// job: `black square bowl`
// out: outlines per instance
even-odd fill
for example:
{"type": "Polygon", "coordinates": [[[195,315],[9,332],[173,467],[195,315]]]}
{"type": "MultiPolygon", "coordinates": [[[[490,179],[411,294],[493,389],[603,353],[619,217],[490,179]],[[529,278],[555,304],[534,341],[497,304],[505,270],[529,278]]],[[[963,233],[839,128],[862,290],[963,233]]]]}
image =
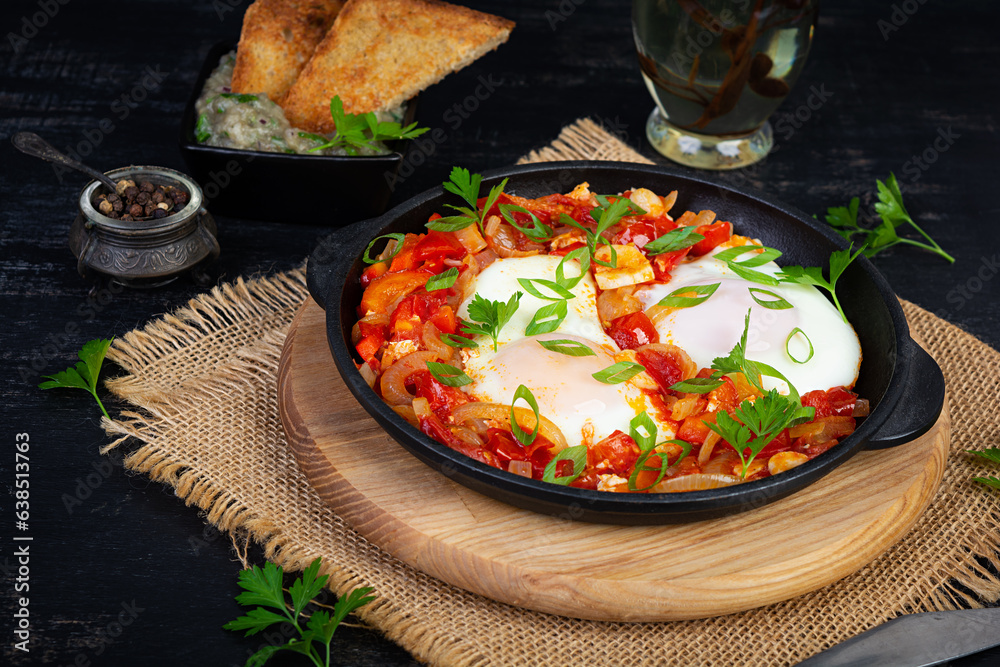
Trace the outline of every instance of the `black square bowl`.
{"type": "MultiPolygon", "coordinates": [[[[194,106],[207,80],[223,55],[235,48],[231,42],[220,42],[211,48],[199,74],[181,120],[179,141],[180,151],[191,175],[202,186],[207,208],[217,215],[269,221],[340,227],[362,219],[379,215],[385,211],[409,141],[390,142],[387,146],[394,152],[378,156],[331,156],[287,154],[214,147],[200,144],[194,139],[198,114],[194,106]],[[303,188],[306,183],[319,192],[308,192],[303,188]]],[[[412,123],[416,110],[416,98],[409,100],[404,124],[412,123]]]]}

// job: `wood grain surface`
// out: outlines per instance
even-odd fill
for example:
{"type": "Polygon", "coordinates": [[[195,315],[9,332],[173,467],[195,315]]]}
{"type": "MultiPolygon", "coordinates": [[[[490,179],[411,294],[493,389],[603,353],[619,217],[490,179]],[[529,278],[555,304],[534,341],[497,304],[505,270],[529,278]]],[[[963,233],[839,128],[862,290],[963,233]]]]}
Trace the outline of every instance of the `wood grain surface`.
{"type": "Polygon", "coordinates": [[[518,509],[469,490],[407,453],[366,413],[341,380],[327,347],[325,312],[310,298],[296,316],[285,343],[279,371],[278,393],[282,422],[295,457],[318,494],[363,536],[406,563],[444,581],[503,602],[548,613],[597,620],[638,621],[682,620],[732,613],[784,600],[814,590],[851,574],[881,554],[906,533],[932,499],[943,473],[951,429],[947,406],[931,431],[913,442],[893,449],[860,453],[826,477],[794,495],[752,511],[710,521],[666,526],[619,526],[577,522],[518,509]]]}

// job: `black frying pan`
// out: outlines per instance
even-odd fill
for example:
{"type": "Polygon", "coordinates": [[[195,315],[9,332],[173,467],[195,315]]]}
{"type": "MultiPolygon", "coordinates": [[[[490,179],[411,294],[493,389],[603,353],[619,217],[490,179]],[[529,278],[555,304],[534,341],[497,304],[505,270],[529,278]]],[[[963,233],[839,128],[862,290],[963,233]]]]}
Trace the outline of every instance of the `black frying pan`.
{"type": "MultiPolygon", "coordinates": [[[[375,219],[361,221],[334,233],[321,242],[308,260],[308,286],[313,297],[326,309],[328,341],[336,364],[347,385],[361,404],[392,437],[419,459],[469,488],[519,507],[582,521],[624,524],[657,524],[700,520],[752,509],[788,495],[819,479],[862,449],[878,449],[902,445],[930,429],[941,412],[944,396],[944,379],[935,361],[911,340],[903,312],[889,285],[866,258],[858,257],[838,281],[838,296],[861,341],[863,359],[855,391],[872,402],[871,415],[860,421],[856,431],[831,450],[794,469],[762,480],[711,490],[669,494],[621,494],[573,488],[528,479],[479,463],[431,439],[404,421],[369,388],[356,369],[350,334],[362,290],[358,279],[365,266],[360,258],[371,238],[390,232],[420,232],[431,213],[444,211],[444,203],[455,203],[455,196],[438,187],[416,196],[375,219]]],[[[795,209],[759,193],[737,189],[661,167],[629,163],[574,161],[520,166],[484,173],[482,192],[508,177],[507,192],[530,198],[568,190],[585,180],[596,193],[616,193],[642,186],[660,194],[679,190],[674,211],[709,209],[733,223],[736,233],[756,238],[784,253],[778,263],[826,267],[831,252],[847,244],[827,227],[795,209]]]]}

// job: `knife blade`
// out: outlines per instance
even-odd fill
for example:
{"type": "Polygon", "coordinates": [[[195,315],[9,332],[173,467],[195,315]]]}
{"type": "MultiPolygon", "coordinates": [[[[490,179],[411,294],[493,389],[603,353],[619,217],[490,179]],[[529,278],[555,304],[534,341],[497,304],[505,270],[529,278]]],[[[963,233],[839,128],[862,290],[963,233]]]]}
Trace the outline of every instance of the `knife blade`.
{"type": "Polygon", "coordinates": [[[799,663],[796,667],[845,667],[878,665],[882,667],[929,667],[972,654],[1000,644],[1000,608],[914,613],[896,618],[845,641],[799,663]]]}

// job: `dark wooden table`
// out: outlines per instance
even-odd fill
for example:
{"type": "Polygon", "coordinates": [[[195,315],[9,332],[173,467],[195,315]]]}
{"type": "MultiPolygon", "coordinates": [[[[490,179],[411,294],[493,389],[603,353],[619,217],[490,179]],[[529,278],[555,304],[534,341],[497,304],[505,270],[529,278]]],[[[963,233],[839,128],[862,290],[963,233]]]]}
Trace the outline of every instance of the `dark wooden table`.
{"type": "MultiPolygon", "coordinates": [[[[37,390],[39,376],[71,365],[79,345],[90,339],[120,335],[182,304],[203,289],[187,280],[147,291],[94,288],[79,277],[66,241],[84,176],[56,174],[51,166],[20,154],[7,141],[1,142],[0,217],[4,453],[0,462],[0,598],[10,610],[17,595],[13,505],[14,445],[18,433],[29,433],[31,449],[30,654],[15,651],[11,614],[0,619],[0,662],[14,664],[115,665],[240,665],[257,642],[220,628],[240,611],[233,601],[238,568],[229,539],[206,527],[204,519],[160,485],[123,472],[119,459],[97,453],[106,441],[93,400],[83,392],[37,390]]],[[[876,178],[899,175],[910,212],[957,260],[954,265],[918,250],[901,248],[878,257],[876,263],[900,295],[954,322],[995,347],[1000,347],[1000,244],[997,240],[998,123],[996,5],[969,1],[938,3],[850,1],[823,5],[813,50],[801,80],[776,115],[779,151],[754,169],[717,175],[720,181],[760,189],[814,214],[858,196],[870,206],[876,178]]],[[[196,73],[213,42],[237,37],[247,1],[6,0],[0,10],[0,137],[33,129],[61,148],[70,146],[101,170],[128,164],[157,164],[184,170],[176,143],[178,122],[196,73]],[[141,82],[150,67],[160,81],[143,90],[141,82]]],[[[551,141],[563,126],[584,115],[603,122],[644,154],[655,157],[644,137],[644,122],[653,104],[641,82],[632,43],[628,3],[611,0],[548,0],[469,3],[518,21],[510,43],[424,93],[417,118],[424,125],[443,128],[447,137],[395,191],[393,204],[441,182],[455,163],[478,171],[510,164],[518,157],[551,141]],[[496,81],[495,90],[459,123],[453,107],[475,93],[481,75],[496,81]]],[[[219,218],[221,280],[297,267],[323,232],[323,228],[219,218]]],[[[344,627],[335,639],[337,665],[410,665],[410,655],[371,631],[344,627]]],[[[985,665],[1000,661],[1000,649],[954,664],[985,665]]]]}

